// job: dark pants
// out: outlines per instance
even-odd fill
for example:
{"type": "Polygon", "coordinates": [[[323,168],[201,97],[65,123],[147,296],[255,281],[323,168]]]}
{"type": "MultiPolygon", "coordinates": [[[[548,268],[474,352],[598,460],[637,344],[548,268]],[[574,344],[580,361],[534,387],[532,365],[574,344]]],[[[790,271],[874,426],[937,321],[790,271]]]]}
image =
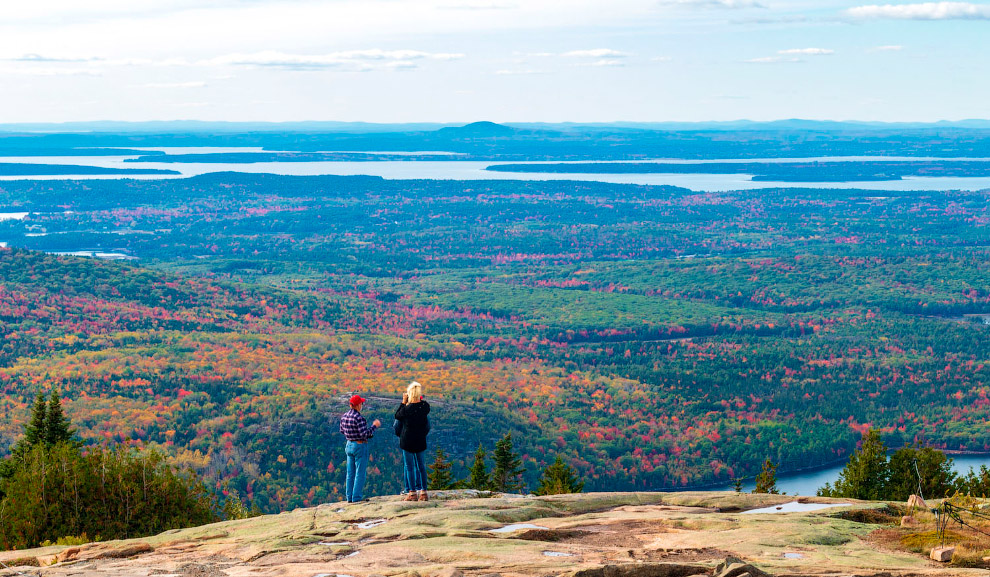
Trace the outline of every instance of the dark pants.
{"type": "Polygon", "coordinates": [[[421,491],[426,491],[428,482],[425,460],[425,451],[414,453],[403,451],[404,479],[408,479],[408,484],[407,488],[412,492],[421,491]]]}

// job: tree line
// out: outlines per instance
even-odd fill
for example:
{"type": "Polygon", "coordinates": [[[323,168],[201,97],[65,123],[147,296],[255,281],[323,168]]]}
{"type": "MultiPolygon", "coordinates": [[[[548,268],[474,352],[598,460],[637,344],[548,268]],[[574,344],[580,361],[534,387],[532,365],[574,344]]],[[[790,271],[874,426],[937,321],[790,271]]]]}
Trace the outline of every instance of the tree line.
{"type": "Polygon", "coordinates": [[[0,549],[20,549],[55,542],[129,538],[159,533],[166,530],[201,525],[220,520],[223,512],[235,512],[232,504],[224,509],[195,473],[175,470],[164,455],[155,451],[141,452],[123,447],[84,447],[77,437],[62,409],[58,391],[53,391],[48,399],[39,394],[22,437],[15,445],[10,456],[0,462],[0,549]]]}

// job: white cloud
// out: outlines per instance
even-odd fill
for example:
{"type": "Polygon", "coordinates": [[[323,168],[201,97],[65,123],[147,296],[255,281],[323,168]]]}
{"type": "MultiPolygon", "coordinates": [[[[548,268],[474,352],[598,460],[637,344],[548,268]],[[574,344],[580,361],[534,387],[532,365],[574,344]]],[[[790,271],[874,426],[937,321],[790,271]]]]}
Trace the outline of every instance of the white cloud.
{"type": "Polygon", "coordinates": [[[443,4],[437,7],[440,9],[451,10],[508,10],[517,9],[518,5],[510,3],[488,2],[466,2],[443,4]]]}
{"type": "Polygon", "coordinates": [[[624,61],[612,59],[600,59],[595,61],[594,61],[583,64],[587,66],[598,67],[621,67],[625,65],[624,61]]]}
{"type": "Polygon", "coordinates": [[[0,75],[47,76],[98,76],[102,75],[102,71],[91,68],[72,68],[41,66],[20,66],[7,68],[0,70],[0,75]]]}
{"type": "Polygon", "coordinates": [[[206,87],[208,83],[201,81],[191,81],[189,82],[163,83],[151,83],[140,85],[144,88],[162,89],[181,88],[199,88],[206,87]]]}
{"type": "Polygon", "coordinates": [[[77,57],[55,56],[45,55],[34,53],[29,53],[17,57],[5,58],[4,60],[19,62],[44,63],[68,63],[89,62],[100,61],[100,58],[86,57],[77,57]]]}
{"type": "Polygon", "coordinates": [[[544,74],[544,72],[539,70],[531,69],[520,69],[516,70],[510,69],[504,69],[495,71],[494,75],[535,75],[544,74]]]}
{"type": "Polygon", "coordinates": [[[805,48],[801,49],[787,49],[778,51],[778,54],[783,55],[831,55],[835,53],[835,51],[830,49],[814,48],[805,48]]]}
{"type": "Polygon", "coordinates": [[[770,57],[763,57],[744,60],[745,63],[765,64],[774,63],[791,63],[804,62],[799,58],[786,58],[782,56],[772,56],[770,57]]]}
{"type": "Polygon", "coordinates": [[[858,19],[890,19],[913,20],[983,20],[990,19],[990,5],[979,4],[964,2],[926,2],[928,3],[905,4],[865,5],[852,8],[845,11],[846,16],[858,19]]]}
{"type": "Polygon", "coordinates": [[[627,53],[610,49],[602,48],[597,49],[577,50],[564,53],[561,56],[569,57],[592,58],[623,58],[630,55],[627,53]]]}
{"type": "Polygon", "coordinates": [[[661,0],[660,5],[713,9],[733,9],[756,8],[766,8],[766,6],[754,0],[661,0]]]}
{"type": "Polygon", "coordinates": [[[227,65],[278,68],[290,70],[316,70],[342,67],[363,70],[371,70],[376,68],[399,69],[416,68],[415,60],[429,60],[448,61],[463,58],[464,54],[446,53],[433,53],[411,50],[392,50],[370,49],[332,52],[324,54],[293,54],[275,51],[267,51],[245,54],[229,54],[202,61],[197,64],[212,66],[223,66],[227,65]]]}

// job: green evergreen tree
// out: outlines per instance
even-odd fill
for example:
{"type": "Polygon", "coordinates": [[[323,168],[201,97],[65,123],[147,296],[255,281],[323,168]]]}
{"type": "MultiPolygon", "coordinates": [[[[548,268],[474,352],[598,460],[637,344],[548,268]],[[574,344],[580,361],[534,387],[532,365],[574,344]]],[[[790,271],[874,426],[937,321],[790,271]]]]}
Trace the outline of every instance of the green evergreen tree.
{"type": "Polygon", "coordinates": [[[57,390],[53,390],[48,402],[47,413],[44,419],[44,428],[42,437],[46,445],[53,446],[62,443],[79,444],[74,438],[76,432],[71,426],[70,420],[64,415],[59,394],[57,390]]]}
{"type": "Polygon", "coordinates": [[[445,453],[442,448],[437,448],[434,461],[431,466],[428,476],[428,489],[433,490],[444,490],[451,489],[455,484],[452,471],[452,464],[448,461],[445,453]]]}
{"type": "Polygon", "coordinates": [[[777,466],[768,457],[763,463],[761,472],[757,475],[754,489],[751,493],[774,494],[779,494],[779,490],[776,485],[776,472],[777,466]]]}
{"type": "Polygon", "coordinates": [[[742,493],[743,477],[737,477],[733,479],[733,488],[736,493],[742,493]]]}
{"type": "Polygon", "coordinates": [[[32,448],[38,444],[45,441],[45,436],[48,408],[44,393],[39,392],[32,410],[30,419],[25,426],[24,436],[18,442],[15,454],[22,452],[28,452],[32,448]]]}
{"type": "Polygon", "coordinates": [[[550,495],[576,493],[580,493],[583,489],[585,484],[584,481],[578,479],[576,472],[571,466],[564,463],[560,455],[557,455],[555,461],[545,469],[539,481],[539,485],[535,492],[536,495],[550,495]]]}
{"type": "Polygon", "coordinates": [[[966,475],[961,475],[956,481],[956,489],[962,493],[976,497],[985,498],[990,497],[990,469],[985,465],[981,465],[979,471],[975,471],[972,466],[966,475]]]}
{"type": "Polygon", "coordinates": [[[905,501],[913,494],[919,494],[925,498],[943,498],[949,496],[956,488],[958,475],[952,470],[953,460],[940,451],[929,447],[904,447],[894,452],[889,461],[890,478],[883,498],[888,500],[905,501]]]}
{"type": "Polygon", "coordinates": [[[486,463],[486,452],[480,443],[475,453],[473,465],[470,469],[470,476],[466,484],[468,488],[485,491],[491,489],[491,480],[486,463]]]}
{"type": "Polygon", "coordinates": [[[0,500],[5,497],[5,485],[9,479],[13,477],[24,458],[34,447],[43,441],[47,411],[47,403],[43,392],[39,392],[32,409],[30,419],[25,425],[24,436],[17,440],[11,450],[11,455],[0,461],[0,500]]]}
{"type": "Polygon", "coordinates": [[[521,477],[525,470],[522,466],[522,462],[519,456],[514,451],[511,437],[511,433],[507,433],[503,438],[496,442],[493,454],[494,467],[491,476],[491,486],[493,491],[515,493],[522,492],[524,488],[521,477]]]}
{"type": "Polygon", "coordinates": [[[890,470],[887,458],[887,449],[878,432],[871,429],[863,438],[860,448],[852,454],[848,463],[833,486],[827,484],[817,492],[819,496],[851,498],[866,500],[882,500],[886,497],[890,475],[890,470]]]}
{"type": "Polygon", "coordinates": [[[50,447],[40,444],[24,455],[13,476],[5,482],[6,494],[0,502],[0,550],[34,547],[45,541],[56,542],[63,538],[90,535],[111,539],[131,538],[157,534],[167,530],[201,525],[218,521],[216,498],[195,474],[177,472],[162,454],[152,451],[140,452],[124,447],[109,449],[95,447],[85,452],[70,443],[63,443],[50,447]]]}

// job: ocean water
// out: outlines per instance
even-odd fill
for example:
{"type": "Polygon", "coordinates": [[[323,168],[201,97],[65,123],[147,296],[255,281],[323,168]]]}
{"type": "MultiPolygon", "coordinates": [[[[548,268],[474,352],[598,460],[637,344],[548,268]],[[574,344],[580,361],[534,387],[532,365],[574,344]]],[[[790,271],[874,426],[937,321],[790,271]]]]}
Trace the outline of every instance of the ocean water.
{"type": "MultiPolygon", "coordinates": [[[[0,176],[0,180],[117,179],[123,178],[146,179],[180,178],[215,172],[232,172],[292,175],[366,175],[394,179],[491,180],[524,180],[533,181],[564,180],[646,185],[672,185],[700,191],[723,191],[774,188],[811,188],[858,189],[885,191],[930,190],[990,190],[990,177],[913,177],[895,181],[874,182],[814,183],[751,181],[751,175],[729,174],[585,174],[513,173],[486,171],[486,167],[500,163],[488,161],[398,161],[338,162],[191,163],[124,162],[132,156],[0,157],[0,162],[36,164],[62,164],[118,168],[138,168],[176,170],[181,175],[106,175],[0,176]]],[[[845,160],[923,160],[900,157],[820,157],[816,158],[690,161],[659,159],[646,162],[688,162],[700,164],[707,162],[767,162],[845,160]]],[[[175,154],[214,152],[259,152],[257,148],[196,148],[150,148],[175,154]]]]}

